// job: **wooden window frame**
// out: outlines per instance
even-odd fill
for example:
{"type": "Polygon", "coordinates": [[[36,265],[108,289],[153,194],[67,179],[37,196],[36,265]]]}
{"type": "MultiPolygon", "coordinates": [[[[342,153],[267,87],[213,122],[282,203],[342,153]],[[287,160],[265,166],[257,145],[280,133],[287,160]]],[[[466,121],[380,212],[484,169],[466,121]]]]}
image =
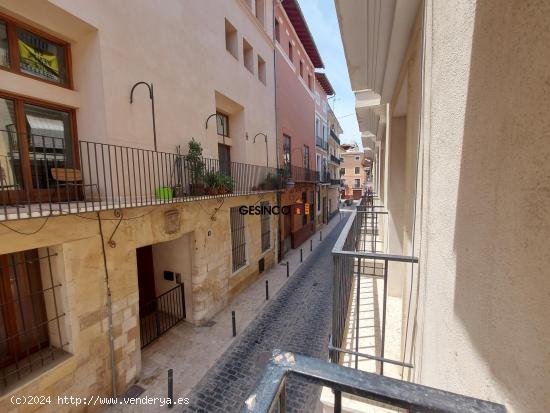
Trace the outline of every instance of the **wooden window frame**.
{"type": "Polygon", "coordinates": [[[232,258],[231,262],[232,266],[232,272],[235,273],[248,265],[247,250],[247,244],[246,225],[245,216],[241,214],[238,207],[232,207],[230,210],[230,226],[232,250],[232,258]]]}
{"type": "Polygon", "coordinates": [[[22,180],[24,185],[21,191],[24,192],[28,189],[31,202],[44,202],[48,200],[48,196],[47,189],[39,188],[34,188],[32,184],[33,182],[32,171],[30,167],[30,156],[28,139],[29,133],[26,124],[24,105],[28,104],[65,112],[69,114],[71,126],[70,130],[73,142],[73,168],[79,169],[80,165],[80,151],[76,123],[76,112],[74,108],[61,105],[42,100],[11,93],[0,90],[0,98],[5,99],[12,100],[14,103],[16,126],[18,140],[21,159],[21,164],[26,165],[22,170],[22,180]]]}
{"type": "Polygon", "coordinates": [[[9,68],[0,65],[0,69],[9,72],[36,80],[49,84],[72,90],[74,89],[72,70],[71,48],[69,43],[51,35],[41,30],[0,13],[0,21],[6,24],[6,29],[8,40],[9,68]],[[25,30],[34,35],[41,37],[54,44],[64,49],[66,64],[65,68],[67,76],[66,83],[59,83],[42,78],[28,73],[22,72],[20,66],[19,51],[17,45],[17,28],[25,30]]]}

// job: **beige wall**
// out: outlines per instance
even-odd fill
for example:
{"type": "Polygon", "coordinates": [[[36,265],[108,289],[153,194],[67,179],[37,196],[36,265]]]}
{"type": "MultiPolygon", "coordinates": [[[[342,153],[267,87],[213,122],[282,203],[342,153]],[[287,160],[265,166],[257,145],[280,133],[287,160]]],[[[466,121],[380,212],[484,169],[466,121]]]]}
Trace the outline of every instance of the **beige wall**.
{"type": "Polygon", "coordinates": [[[350,151],[347,152],[342,152],[341,156],[343,160],[340,164],[340,168],[345,168],[345,174],[341,176],[343,180],[346,187],[346,194],[351,194],[353,189],[355,189],[355,179],[360,179],[360,189],[364,189],[366,182],[366,174],[364,170],[365,166],[362,165],[362,163],[365,158],[364,153],[359,151],[356,152],[350,151]],[[355,167],[359,167],[359,172],[357,175],[355,172],[355,167]],[[354,159],[358,156],[358,160],[354,159]]]}
{"type": "MultiPolygon", "coordinates": [[[[138,376],[141,364],[139,333],[138,286],[136,258],[136,248],[153,244],[165,253],[164,269],[181,271],[186,291],[187,321],[199,324],[206,321],[226,305],[258,276],[258,259],[264,256],[266,270],[276,263],[275,242],[276,220],[271,218],[271,247],[266,253],[261,253],[261,231],[260,216],[245,216],[248,264],[233,275],[231,268],[231,241],[229,215],[229,207],[252,204],[258,200],[257,196],[225,198],[223,206],[215,213],[219,203],[215,200],[177,204],[159,207],[128,209],[123,211],[124,219],[113,237],[117,247],[105,246],[113,306],[113,326],[118,392],[124,391],[138,376]],[[168,234],[165,229],[164,212],[178,210],[180,229],[176,233],[168,234]],[[190,263],[174,260],[174,247],[182,257],[189,257],[190,263]]],[[[12,394],[20,395],[65,394],[82,396],[111,394],[111,371],[107,321],[107,302],[105,274],[98,222],[94,213],[81,216],[72,216],[51,218],[40,232],[32,236],[18,235],[5,228],[0,230],[0,254],[35,248],[52,247],[52,252],[59,254],[53,258],[53,276],[62,282],[60,303],[66,314],[63,321],[63,335],[70,344],[65,348],[72,356],[33,380],[23,380],[24,385],[0,397],[0,411],[15,411],[9,399],[12,394]]],[[[101,216],[106,242],[114,231],[118,221],[111,212],[103,212],[101,216]]],[[[42,224],[42,218],[9,223],[11,228],[30,233],[42,224]]],[[[263,199],[275,204],[275,194],[264,194],[263,199]]]]}
{"type": "Polygon", "coordinates": [[[421,276],[418,322],[420,326],[414,363],[416,380],[425,384],[504,403],[513,412],[540,412],[548,410],[550,371],[550,290],[548,242],[550,231],[550,164],[549,125],[550,95],[548,45],[550,41],[550,4],[545,1],[481,1],[449,2],[427,1],[425,97],[419,180],[419,216],[421,276]]]}
{"type": "Polygon", "coordinates": [[[266,165],[265,144],[252,144],[252,137],[259,132],[267,133],[271,166],[276,166],[276,157],[271,0],[266,0],[265,27],[261,25],[243,0],[189,2],[180,0],[163,0],[163,7],[145,0],[102,3],[85,1],[20,2],[15,0],[1,0],[0,11],[71,42],[75,89],[70,90],[7,72],[0,73],[0,89],[77,108],[77,120],[80,139],[152,149],[153,144],[150,102],[146,88],[141,86],[135,90],[133,105],[129,103],[130,89],[136,81],[145,81],[154,83],[157,137],[159,150],[174,152],[176,144],[182,145],[184,154],[192,137],[202,142],[205,156],[217,158],[217,137],[213,118],[207,131],[204,126],[207,117],[216,111],[216,92],[236,102],[243,111],[229,114],[238,118],[230,129],[231,139],[225,139],[233,147],[232,161],[266,165]],[[238,61],[225,48],[225,18],[238,30],[238,61]],[[242,52],[243,36],[254,48],[254,74],[244,67],[242,52]],[[258,80],[257,55],[266,62],[267,86],[258,80]]]}

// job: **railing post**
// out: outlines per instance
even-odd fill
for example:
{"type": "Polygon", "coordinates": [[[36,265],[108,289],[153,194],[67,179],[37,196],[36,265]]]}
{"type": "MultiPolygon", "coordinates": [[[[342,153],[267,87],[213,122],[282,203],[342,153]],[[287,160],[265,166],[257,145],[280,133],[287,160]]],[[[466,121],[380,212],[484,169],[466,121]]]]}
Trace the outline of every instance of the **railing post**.
{"type": "MultiPolygon", "coordinates": [[[[388,288],[388,259],[384,259],[384,278],[383,299],[382,320],[381,343],[380,357],[384,359],[385,349],[385,341],[386,319],[387,292],[388,288]]],[[[384,362],[382,360],[380,363],[380,375],[383,375],[384,362]]]]}
{"type": "Polygon", "coordinates": [[[232,336],[235,337],[236,337],[236,322],[235,311],[232,311],[232,336]]]}

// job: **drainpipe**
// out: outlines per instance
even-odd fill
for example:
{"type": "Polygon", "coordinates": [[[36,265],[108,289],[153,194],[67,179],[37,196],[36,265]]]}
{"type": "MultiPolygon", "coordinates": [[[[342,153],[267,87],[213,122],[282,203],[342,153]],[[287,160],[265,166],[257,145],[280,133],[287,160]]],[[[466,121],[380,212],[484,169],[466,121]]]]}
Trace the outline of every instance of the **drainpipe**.
{"type": "Polygon", "coordinates": [[[114,348],[113,325],[112,302],[112,296],[110,288],[109,277],[106,254],[104,238],[102,227],[101,217],[99,212],[97,212],[97,216],[101,241],[103,260],[104,265],[105,279],[107,294],[108,329],[111,366],[112,388],[113,397],[117,397],[116,384],[116,374],[115,353],[114,348]]]}
{"type": "MultiPolygon", "coordinates": [[[[276,146],[275,150],[276,158],[276,164],[277,172],[279,172],[279,150],[278,141],[279,143],[278,134],[277,109],[277,87],[276,64],[276,47],[275,30],[276,10],[275,3],[280,0],[272,0],[272,34],[273,56],[273,66],[274,96],[274,105],[275,127],[275,140],[276,146]]],[[[279,262],[281,255],[280,248],[281,248],[280,241],[281,219],[281,214],[277,221],[276,241],[277,251],[277,258],[279,262]]],[[[276,193],[276,202],[280,211],[281,203],[281,192],[279,189],[276,193]]]]}

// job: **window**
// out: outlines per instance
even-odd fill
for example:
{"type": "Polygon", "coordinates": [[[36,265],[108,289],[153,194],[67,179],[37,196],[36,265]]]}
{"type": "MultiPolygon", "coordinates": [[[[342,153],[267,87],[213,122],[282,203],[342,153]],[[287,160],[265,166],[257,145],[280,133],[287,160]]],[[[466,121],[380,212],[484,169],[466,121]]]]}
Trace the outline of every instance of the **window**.
{"type": "Polygon", "coordinates": [[[225,18],[225,30],[226,50],[234,57],[238,60],[238,40],[237,31],[233,25],[225,18]]]}
{"type": "Polygon", "coordinates": [[[357,161],[361,158],[359,156],[355,156],[355,160],[357,161]]]}
{"type": "Polygon", "coordinates": [[[266,64],[262,57],[258,55],[258,78],[265,86],[266,84],[266,64]]]}
{"type": "MultiPolygon", "coordinates": [[[[9,190],[20,191],[29,190],[32,201],[39,199],[41,194],[35,190],[53,188],[56,184],[51,175],[51,168],[75,168],[78,150],[73,132],[73,112],[35,105],[17,97],[7,98],[0,97],[0,142],[5,143],[0,146],[0,167],[3,175],[0,183],[2,191],[9,190]]],[[[66,198],[72,194],[65,193],[66,198]]],[[[62,195],[58,194],[58,202],[62,195]]]]}
{"type": "Polygon", "coordinates": [[[265,0],[255,0],[255,13],[256,17],[263,26],[264,24],[265,4],[265,0]]]}
{"type": "Polygon", "coordinates": [[[313,91],[312,77],[311,74],[308,73],[308,86],[311,91],[313,91]]]}
{"type": "Polygon", "coordinates": [[[321,137],[320,126],[320,119],[317,117],[316,116],[315,123],[315,131],[316,137],[321,137]]]}
{"type": "Polygon", "coordinates": [[[26,29],[21,28],[17,23],[10,20],[0,21],[0,66],[5,67],[14,72],[29,75],[50,82],[65,86],[69,86],[69,72],[68,61],[69,47],[67,43],[54,39],[50,36],[40,35],[26,29]]]}
{"type": "Polygon", "coordinates": [[[356,188],[360,188],[360,179],[354,179],[354,187],[356,188]]]}
{"type": "Polygon", "coordinates": [[[303,78],[304,74],[303,73],[303,60],[300,60],[299,67],[299,73],[301,78],[303,78]]]}
{"type": "Polygon", "coordinates": [[[312,222],[313,223],[315,219],[315,213],[313,212],[315,208],[315,195],[314,191],[311,191],[310,194],[310,212],[311,210],[310,217],[310,222],[312,222]]]}
{"type": "Polygon", "coordinates": [[[354,169],[354,173],[356,174],[360,174],[360,169],[359,167],[355,167],[354,169]]]}
{"type": "Polygon", "coordinates": [[[343,175],[345,175],[345,168],[340,168],[340,173],[341,177],[343,175]]]}
{"type": "Polygon", "coordinates": [[[321,202],[321,194],[319,189],[317,189],[317,211],[320,212],[321,202]]]}
{"type": "Polygon", "coordinates": [[[291,140],[290,136],[286,135],[283,135],[283,163],[284,167],[288,174],[291,170],[291,140]]]}
{"type": "Polygon", "coordinates": [[[216,112],[216,116],[217,134],[225,137],[229,137],[229,120],[228,116],[220,112],[216,112]]]}
{"type": "Polygon", "coordinates": [[[68,345],[62,322],[63,313],[59,299],[60,280],[55,280],[51,270],[52,266],[50,260],[53,256],[47,247],[41,254],[35,249],[0,256],[0,368],[3,379],[0,383],[0,389],[3,390],[28,374],[65,354],[64,348],[68,345]]]}
{"type": "Polygon", "coordinates": [[[292,42],[289,42],[288,49],[288,55],[289,59],[293,64],[293,47],[292,42]]]}
{"type": "Polygon", "coordinates": [[[305,145],[304,146],[304,151],[303,158],[304,156],[303,163],[303,167],[307,169],[309,169],[309,167],[310,161],[309,163],[310,157],[309,146],[305,145]]]}
{"type": "Polygon", "coordinates": [[[232,207],[230,210],[231,243],[232,245],[232,270],[234,272],[246,265],[246,243],[245,224],[244,215],[240,214],[239,207],[232,207]]]}
{"type": "MultiPolygon", "coordinates": [[[[270,214],[261,214],[261,249],[262,253],[270,249],[271,245],[270,240],[271,242],[270,223],[270,214]]],[[[270,205],[268,201],[261,202],[262,209],[270,205]]]]}
{"type": "Polygon", "coordinates": [[[252,46],[248,43],[246,39],[243,38],[243,59],[244,65],[253,75],[254,71],[253,54],[253,50],[252,46]]]}
{"type": "Polygon", "coordinates": [[[280,24],[278,20],[279,19],[275,19],[275,37],[276,41],[280,43],[280,24]]]}

